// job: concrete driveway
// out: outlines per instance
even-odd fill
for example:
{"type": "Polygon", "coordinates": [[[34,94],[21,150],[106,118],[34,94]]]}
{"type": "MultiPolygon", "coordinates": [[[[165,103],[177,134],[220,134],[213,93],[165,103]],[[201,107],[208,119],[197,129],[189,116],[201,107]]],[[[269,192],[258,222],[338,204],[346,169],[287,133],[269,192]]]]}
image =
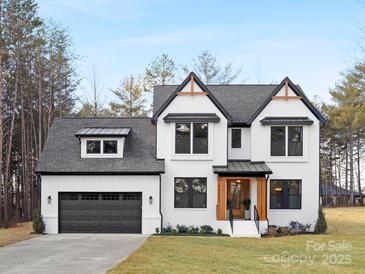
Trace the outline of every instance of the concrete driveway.
{"type": "Polygon", "coordinates": [[[18,243],[13,245],[0,248],[0,273],[104,273],[114,265],[126,258],[144,242],[147,236],[139,235],[113,234],[61,234],[59,235],[47,235],[18,243]]]}

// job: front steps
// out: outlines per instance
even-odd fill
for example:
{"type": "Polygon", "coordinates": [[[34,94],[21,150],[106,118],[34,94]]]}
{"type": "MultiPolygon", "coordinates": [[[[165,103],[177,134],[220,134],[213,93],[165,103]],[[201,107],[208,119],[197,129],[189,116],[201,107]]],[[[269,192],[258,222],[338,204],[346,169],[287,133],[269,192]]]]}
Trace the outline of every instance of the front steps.
{"type": "Polygon", "coordinates": [[[222,229],[223,233],[231,235],[231,237],[253,237],[258,238],[262,235],[258,233],[255,222],[251,220],[234,220],[233,223],[233,234],[231,229],[230,222],[228,221],[218,221],[218,227],[222,229]]]}

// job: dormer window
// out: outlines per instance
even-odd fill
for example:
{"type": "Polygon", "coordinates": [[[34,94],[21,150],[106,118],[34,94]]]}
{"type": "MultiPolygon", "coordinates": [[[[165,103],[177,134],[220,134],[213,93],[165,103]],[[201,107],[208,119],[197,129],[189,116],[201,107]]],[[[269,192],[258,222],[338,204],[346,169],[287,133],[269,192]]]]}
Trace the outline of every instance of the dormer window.
{"type": "Polygon", "coordinates": [[[80,138],[81,152],[81,158],[123,158],[124,142],[130,131],[130,128],[84,128],[75,134],[75,136],[80,138]]]}
{"type": "Polygon", "coordinates": [[[103,153],[106,154],[116,154],[118,150],[117,141],[115,140],[104,140],[103,143],[103,153]]]}
{"type": "Polygon", "coordinates": [[[86,151],[87,154],[100,154],[101,152],[101,144],[100,146],[101,141],[95,140],[87,140],[86,151]]]}

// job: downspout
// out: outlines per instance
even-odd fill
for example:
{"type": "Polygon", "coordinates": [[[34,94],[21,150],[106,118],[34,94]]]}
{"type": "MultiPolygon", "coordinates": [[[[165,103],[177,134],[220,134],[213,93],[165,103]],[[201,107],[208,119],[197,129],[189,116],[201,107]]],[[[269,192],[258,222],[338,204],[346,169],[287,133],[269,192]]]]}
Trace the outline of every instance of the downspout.
{"type": "Polygon", "coordinates": [[[161,208],[161,199],[162,201],[161,194],[161,174],[159,174],[159,211],[161,218],[161,222],[160,227],[161,225],[160,229],[160,233],[162,233],[163,223],[163,216],[161,208]]]}
{"type": "MultiPolygon", "coordinates": [[[[268,226],[269,227],[268,211],[268,205],[267,200],[268,200],[266,196],[266,218],[268,226]]],[[[267,191],[268,181],[270,176],[269,174],[265,177],[266,181],[266,189],[267,191]]],[[[266,190],[266,195],[268,195],[268,193],[266,190]]]]}

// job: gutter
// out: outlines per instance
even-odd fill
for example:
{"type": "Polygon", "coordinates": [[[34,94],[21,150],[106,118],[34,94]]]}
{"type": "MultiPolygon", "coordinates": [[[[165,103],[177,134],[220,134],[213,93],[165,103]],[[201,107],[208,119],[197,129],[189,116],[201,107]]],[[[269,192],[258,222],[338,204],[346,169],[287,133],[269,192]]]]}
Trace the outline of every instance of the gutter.
{"type": "Polygon", "coordinates": [[[160,227],[161,225],[160,229],[160,233],[162,233],[163,223],[163,216],[161,208],[161,199],[162,201],[161,196],[161,174],[159,174],[159,211],[161,218],[161,222],[160,227]]]}

